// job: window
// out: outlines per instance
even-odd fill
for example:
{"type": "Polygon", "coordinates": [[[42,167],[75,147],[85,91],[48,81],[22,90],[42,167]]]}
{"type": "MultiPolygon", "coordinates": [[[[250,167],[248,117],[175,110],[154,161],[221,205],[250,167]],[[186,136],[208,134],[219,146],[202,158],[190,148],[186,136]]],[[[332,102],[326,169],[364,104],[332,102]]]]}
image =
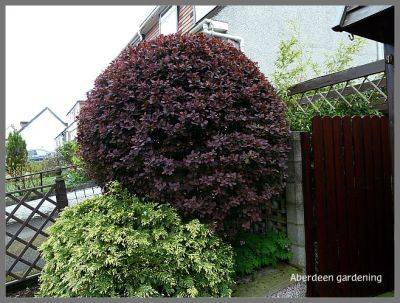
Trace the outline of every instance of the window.
{"type": "Polygon", "coordinates": [[[377,46],[377,60],[385,59],[384,58],[384,44],[379,42],[376,42],[377,46]]]}
{"type": "Polygon", "coordinates": [[[195,8],[195,22],[197,22],[205,16],[213,9],[217,6],[215,5],[196,5],[195,8]]]}
{"type": "Polygon", "coordinates": [[[176,33],[178,28],[178,22],[177,7],[173,6],[165,13],[161,16],[160,21],[160,34],[166,35],[176,33]]]}

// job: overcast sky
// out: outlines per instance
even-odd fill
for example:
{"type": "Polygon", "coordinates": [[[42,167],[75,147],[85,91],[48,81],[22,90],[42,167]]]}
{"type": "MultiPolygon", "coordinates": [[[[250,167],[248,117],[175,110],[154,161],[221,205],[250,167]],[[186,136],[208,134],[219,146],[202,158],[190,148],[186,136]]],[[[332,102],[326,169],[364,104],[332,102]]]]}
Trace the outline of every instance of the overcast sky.
{"type": "Polygon", "coordinates": [[[46,106],[50,108],[63,119],[76,100],[85,99],[86,92],[90,90],[97,75],[115,58],[136,32],[140,24],[155,6],[7,6],[6,11],[6,127],[13,123],[19,128],[19,121],[29,121],[46,106]]]}

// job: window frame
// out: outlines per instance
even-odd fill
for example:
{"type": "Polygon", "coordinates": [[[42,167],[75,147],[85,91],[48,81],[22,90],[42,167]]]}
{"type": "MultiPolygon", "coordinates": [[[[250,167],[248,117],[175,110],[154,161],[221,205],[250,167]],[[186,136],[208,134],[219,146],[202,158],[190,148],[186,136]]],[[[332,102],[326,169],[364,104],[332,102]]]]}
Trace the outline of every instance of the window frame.
{"type": "Polygon", "coordinates": [[[206,16],[213,10],[218,6],[216,5],[195,5],[193,6],[194,18],[194,22],[195,24],[201,20],[206,16]],[[197,8],[202,6],[203,7],[212,7],[212,8],[208,10],[208,12],[202,15],[201,18],[198,18],[197,12],[197,8]]]}
{"type": "Polygon", "coordinates": [[[159,34],[162,35],[166,35],[173,34],[178,32],[179,20],[178,6],[174,5],[175,6],[172,6],[165,11],[160,14],[159,17],[159,34]],[[162,24],[165,19],[163,21],[163,18],[167,18],[166,16],[174,13],[175,10],[175,17],[176,15],[175,21],[176,27],[174,32],[170,32],[166,34],[162,32],[162,24]]]}

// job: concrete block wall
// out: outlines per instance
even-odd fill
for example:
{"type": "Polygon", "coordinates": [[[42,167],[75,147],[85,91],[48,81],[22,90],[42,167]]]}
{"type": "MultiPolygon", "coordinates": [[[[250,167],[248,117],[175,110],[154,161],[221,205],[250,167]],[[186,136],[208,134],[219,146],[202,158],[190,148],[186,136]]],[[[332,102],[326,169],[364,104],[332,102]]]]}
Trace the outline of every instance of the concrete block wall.
{"type": "Polygon", "coordinates": [[[289,154],[288,163],[288,178],[286,190],[286,201],[287,223],[287,233],[292,245],[293,258],[289,261],[293,265],[304,269],[306,260],[305,255],[305,243],[304,220],[304,209],[302,185],[302,164],[300,136],[300,132],[291,132],[291,138],[290,142],[291,146],[291,150],[289,154]]]}

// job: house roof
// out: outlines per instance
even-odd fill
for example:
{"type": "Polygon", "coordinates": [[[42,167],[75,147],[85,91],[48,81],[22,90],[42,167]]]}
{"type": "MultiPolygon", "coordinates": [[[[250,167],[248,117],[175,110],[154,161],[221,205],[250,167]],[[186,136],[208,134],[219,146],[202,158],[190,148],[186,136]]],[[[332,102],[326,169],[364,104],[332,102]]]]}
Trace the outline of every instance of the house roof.
{"type": "Polygon", "coordinates": [[[25,129],[27,127],[35,120],[47,110],[57,119],[63,124],[66,126],[68,125],[68,124],[59,118],[50,108],[46,107],[41,111],[25,125],[19,131],[18,129],[18,133],[19,133],[25,129]]]}
{"type": "Polygon", "coordinates": [[[128,44],[132,44],[136,42],[140,37],[139,36],[139,31],[140,31],[142,35],[146,33],[150,30],[152,26],[158,22],[159,16],[161,14],[165,11],[169,9],[172,5],[160,5],[155,7],[142,23],[140,24],[138,32],[137,32],[129,42],[128,44]]]}
{"type": "Polygon", "coordinates": [[[393,44],[394,38],[394,5],[370,5],[364,6],[358,5],[352,6],[345,6],[340,20],[339,24],[332,28],[335,31],[343,31],[380,42],[393,44]]]}
{"type": "Polygon", "coordinates": [[[74,108],[78,103],[81,104],[81,103],[85,103],[85,101],[81,100],[79,100],[74,103],[74,104],[67,113],[66,115],[68,115],[74,108]]]}

